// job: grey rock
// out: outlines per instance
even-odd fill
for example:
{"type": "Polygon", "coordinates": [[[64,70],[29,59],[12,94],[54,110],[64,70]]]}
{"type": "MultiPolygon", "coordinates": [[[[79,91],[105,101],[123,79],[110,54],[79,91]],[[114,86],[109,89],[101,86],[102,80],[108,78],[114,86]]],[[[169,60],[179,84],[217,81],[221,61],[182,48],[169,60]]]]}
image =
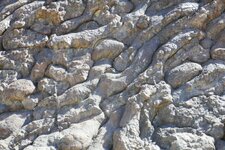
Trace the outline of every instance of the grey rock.
{"type": "Polygon", "coordinates": [[[56,82],[55,80],[47,78],[45,78],[41,79],[38,83],[38,90],[40,90],[42,92],[47,93],[51,95],[55,94],[55,93],[59,95],[61,94],[69,88],[69,83],[65,82],[56,82]]]}
{"type": "Polygon", "coordinates": [[[48,118],[54,118],[55,116],[56,108],[52,108],[52,110],[50,107],[50,109],[43,107],[35,107],[33,113],[34,120],[38,120],[48,118]]]}
{"type": "Polygon", "coordinates": [[[8,100],[12,100],[23,101],[26,97],[34,92],[35,88],[35,87],[32,81],[24,79],[20,79],[18,80],[17,80],[9,84],[8,88],[6,88],[5,93],[5,98],[6,102],[8,100]]]}
{"type": "Polygon", "coordinates": [[[7,106],[3,104],[0,104],[0,114],[6,112],[7,110],[7,106]]]}
{"type": "Polygon", "coordinates": [[[38,103],[40,99],[40,95],[36,94],[37,95],[32,95],[28,96],[25,100],[22,101],[22,103],[25,109],[32,110],[35,108],[38,103]]]}
{"type": "Polygon", "coordinates": [[[216,148],[217,150],[221,150],[225,148],[225,142],[223,140],[220,140],[216,141],[216,148]]]}
{"type": "Polygon", "coordinates": [[[31,0],[6,0],[0,2],[0,141],[0,150],[86,150],[161,150],[205,150],[224,149],[225,119],[225,65],[224,61],[225,35],[224,15],[225,5],[225,0],[126,0],[49,0],[45,1],[31,0]]]}
{"type": "Polygon", "coordinates": [[[65,14],[64,13],[63,19],[66,20],[73,18],[79,17],[83,13],[85,9],[85,5],[83,1],[79,0],[74,1],[68,0],[67,0],[64,2],[59,3],[64,10],[65,14]],[[77,8],[75,11],[74,8],[77,8]]]}
{"type": "Polygon", "coordinates": [[[12,16],[9,16],[3,20],[1,20],[0,24],[1,26],[0,31],[0,35],[2,35],[6,30],[6,29],[10,27],[10,21],[12,18],[12,16]]]}
{"type": "Polygon", "coordinates": [[[141,105],[137,104],[139,103],[131,102],[131,101],[127,103],[125,112],[120,123],[120,127],[122,128],[114,132],[113,139],[113,148],[116,149],[122,149],[120,150],[126,149],[124,150],[133,149],[148,149],[159,150],[160,148],[156,145],[150,141],[148,141],[148,142],[140,137],[140,129],[138,128],[139,124],[139,120],[141,105]],[[126,114],[128,117],[130,118],[126,118],[126,114]],[[126,120],[126,122],[123,121],[126,120]]]}
{"type": "Polygon", "coordinates": [[[3,2],[2,1],[1,6],[4,6],[9,5],[6,7],[1,8],[0,18],[3,19],[9,15],[13,13],[13,11],[14,11],[20,7],[32,1],[30,0],[26,0],[18,2],[10,1],[7,1],[9,0],[3,2]]]}
{"type": "Polygon", "coordinates": [[[130,62],[130,57],[135,50],[133,49],[135,48],[130,47],[129,48],[123,51],[123,53],[122,51],[120,55],[115,58],[113,64],[115,69],[119,71],[124,71],[129,64],[130,62]]]}
{"type": "Polygon", "coordinates": [[[18,79],[16,78],[19,78],[21,76],[18,74],[19,73],[13,70],[0,70],[0,77],[1,83],[7,82],[5,83],[10,83],[18,79]]]}
{"type": "Polygon", "coordinates": [[[90,48],[94,43],[91,42],[95,41],[100,38],[107,34],[111,29],[112,31],[114,27],[111,27],[114,23],[107,25],[94,30],[88,30],[77,33],[72,33],[65,35],[60,36],[52,35],[50,40],[48,44],[49,47],[55,49],[72,48],[90,48]]]}
{"type": "Polygon", "coordinates": [[[113,75],[109,74],[108,75],[102,76],[100,80],[99,86],[97,90],[98,92],[99,90],[100,95],[104,96],[102,97],[107,97],[120,92],[127,86],[126,83],[126,79],[124,78],[115,78],[113,75]]]}
{"type": "Polygon", "coordinates": [[[83,24],[76,30],[81,31],[82,31],[86,30],[91,29],[91,30],[96,29],[100,27],[97,22],[93,21],[89,21],[89,22],[83,24]]]}
{"type": "Polygon", "coordinates": [[[155,124],[160,125],[175,125],[179,127],[191,127],[197,129],[202,132],[215,138],[215,139],[219,139],[224,136],[223,112],[222,110],[224,106],[223,98],[213,95],[208,97],[204,96],[195,97],[188,100],[186,102],[174,105],[172,104],[167,106],[160,110],[155,118],[155,124]],[[217,109],[216,106],[220,103],[221,104],[217,109]],[[204,114],[201,116],[200,118],[200,114],[204,114]]]}
{"type": "Polygon", "coordinates": [[[199,40],[195,39],[194,38],[192,43],[188,44],[182,48],[175,54],[170,58],[167,60],[165,65],[164,72],[166,72],[174,68],[175,67],[180,65],[186,62],[191,61],[198,63],[203,63],[207,61],[210,57],[210,49],[206,49],[201,46],[200,44],[195,44],[199,42],[199,40]]]}
{"type": "Polygon", "coordinates": [[[224,62],[220,61],[213,61],[204,66],[201,74],[188,82],[179,88],[173,93],[173,97],[175,101],[182,101],[187,100],[192,97],[209,93],[211,92],[217,94],[221,94],[223,91],[224,81],[224,62]],[[217,83],[218,80],[220,80],[221,81],[217,83]]]}
{"type": "Polygon", "coordinates": [[[37,48],[43,47],[45,46],[47,41],[48,41],[48,37],[47,36],[36,33],[30,30],[19,29],[15,29],[13,30],[8,32],[4,34],[3,43],[3,47],[8,50],[10,49],[25,48],[30,48],[39,47],[37,48]],[[31,41],[33,42],[30,42],[31,41]]]}
{"type": "Polygon", "coordinates": [[[118,110],[117,110],[111,114],[109,119],[105,125],[99,129],[99,132],[97,136],[94,140],[92,144],[88,149],[89,150],[93,150],[97,149],[101,150],[106,149],[110,149],[112,147],[113,143],[113,134],[119,126],[119,122],[121,118],[122,109],[118,110]]]}
{"type": "Polygon", "coordinates": [[[3,140],[3,143],[1,140],[0,145],[1,150],[2,149],[9,150],[9,149],[6,143],[5,144],[3,140]]]}
{"type": "Polygon", "coordinates": [[[3,53],[1,55],[1,68],[5,70],[13,70],[18,72],[18,74],[24,77],[27,77],[29,75],[30,71],[31,68],[34,62],[35,61],[33,56],[32,55],[33,52],[30,51],[30,49],[18,49],[20,50],[15,50],[7,52],[3,51],[3,53]]]}
{"type": "Polygon", "coordinates": [[[49,133],[50,129],[51,131],[54,125],[54,119],[50,118],[45,118],[47,119],[35,120],[23,126],[21,130],[20,128],[20,131],[15,133],[16,134],[12,137],[11,141],[14,141],[9,146],[13,147],[17,147],[17,148],[21,149],[31,144],[32,140],[34,140],[37,135],[45,134],[49,133]],[[23,144],[24,142],[24,146],[23,144]]]}
{"type": "Polygon", "coordinates": [[[166,79],[170,85],[174,88],[178,87],[190,80],[196,76],[200,73],[202,69],[201,65],[200,65],[196,63],[186,62],[188,63],[181,64],[181,65],[176,67],[169,71],[166,77],[166,79]]]}
{"type": "Polygon", "coordinates": [[[206,38],[201,41],[201,45],[206,49],[210,49],[213,44],[213,43],[212,39],[206,38]]]}
{"type": "Polygon", "coordinates": [[[59,144],[59,148],[60,150],[69,149],[80,149],[85,148],[85,149],[91,144],[92,140],[93,137],[97,135],[98,131],[99,126],[100,128],[101,123],[104,119],[103,114],[100,114],[92,119],[76,124],[71,125],[71,127],[67,129],[65,129],[62,133],[63,137],[60,140],[59,144]],[[92,124],[92,126],[89,126],[89,124],[92,124]]]}
{"type": "Polygon", "coordinates": [[[133,5],[130,1],[126,0],[122,0],[120,1],[115,1],[115,3],[113,7],[112,6],[111,11],[112,13],[121,14],[121,15],[125,13],[129,13],[133,8],[133,5]]]}
{"type": "MultiPolygon", "coordinates": [[[[202,63],[207,61],[210,57],[210,53],[209,52],[210,46],[204,46],[208,48],[203,48],[202,46],[198,45],[193,47],[192,47],[189,53],[189,58],[190,60],[198,63],[202,63]]],[[[210,41],[207,41],[207,43],[210,43],[210,41]]]]}
{"type": "Polygon", "coordinates": [[[41,63],[37,62],[32,69],[31,74],[31,78],[32,80],[36,80],[42,78],[44,75],[46,69],[48,65],[48,63],[46,62],[39,62],[41,63]]]}
{"type": "Polygon", "coordinates": [[[42,150],[40,149],[49,150],[56,150],[57,143],[59,142],[63,135],[61,134],[59,133],[61,132],[56,132],[52,133],[44,135],[39,136],[37,139],[35,139],[34,143],[30,146],[26,147],[25,150],[30,150],[34,149],[37,150],[35,149],[40,150],[38,149],[42,150]]]}
{"type": "Polygon", "coordinates": [[[109,39],[105,39],[105,40],[99,42],[96,47],[95,47],[93,52],[92,55],[92,59],[96,61],[96,60],[105,59],[113,59],[121,53],[124,47],[125,47],[123,43],[113,40],[109,39]]]}
{"type": "Polygon", "coordinates": [[[70,107],[64,108],[59,111],[58,112],[57,120],[59,127],[65,128],[70,126],[71,124],[76,123],[82,122],[82,121],[93,117],[101,114],[102,112],[102,111],[98,105],[98,97],[92,96],[91,96],[76,106],[72,106],[70,107]]]}
{"type": "Polygon", "coordinates": [[[92,14],[85,14],[79,17],[74,18],[66,21],[59,25],[55,28],[53,30],[57,35],[61,35],[66,33],[70,33],[68,32],[78,29],[78,27],[82,25],[88,21],[90,21],[92,16],[90,15],[92,14]]]}
{"type": "Polygon", "coordinates": [[[46,75],[50,77],[51,78],[55,79],[57,81],[62,81],[66,79],[66,69],[63,68],[63,67],[52,65],[50,65],[47,70],[46,73],[46,75]]]}
{"type": "Polygon", "coordinates": [[[55,97],[55,95],[48,97],[42,100],[38,105],[38,106],[43,107],[49,107],[53,106],[57,107],[59,105],[61,107],[65,105],[69,105],[76,104],[85,99],[88,98],[88,97],[91,92],[91,90],[84,85],[83,84],[79,84],[77,85],[72,87],[67,90],[61,95],[57,97],[55,97]]]}
{"type": "Polygon", "coordinates": [[[56,148],[52,146],[29,146],[25,148],[23,149],[25,150],[56,150],[56,148]]]}
{"type": "Polygon", "coordinates": [[[30,75],[31,80],[34,81],[40,80],[45,74],[45,72],[48,66],[52,61],[53,57],[53,53],[52,50],[48,49],[41,49],[41,51],[36,55],[36,59],[37,59],[36,63],[33,64],[30,75]]]}
{"type": "Polygon", "coordinates": [[[172,150],[184,150],[198,149],[204,150],[205,149],[215,150],[214,141],[214,139],[213,138],[208,136],[203,133],[198,133],[198,131],[193,130],[189,128],[160,128],[156,133],[156,138],[160,145],[164,145],[163,146],[162,148],[172,150]]]}
{"type": "Polygon", "coordinates": [[[5,113],[0,115],[1,120],[0,123],[0,129],[1,133],[0,140],[5,139],[10,136],[10,134],[17,132],[23,127],[23,125],[27,123],[31,118],[30,119],[31,115],[30,112],[19,112],[17,113],[5,113]]]}

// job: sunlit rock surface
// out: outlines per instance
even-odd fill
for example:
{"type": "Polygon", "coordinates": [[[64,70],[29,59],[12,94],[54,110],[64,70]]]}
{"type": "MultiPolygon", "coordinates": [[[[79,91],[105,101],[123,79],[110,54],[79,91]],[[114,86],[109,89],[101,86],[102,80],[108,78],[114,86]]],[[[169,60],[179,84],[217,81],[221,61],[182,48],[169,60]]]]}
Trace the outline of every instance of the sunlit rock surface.
{"type": "Polygon", "coordinates": [[[0,150],[225,150],[225,27],[225,0],[45,0],[1,0],[0,5],[0,150]]]}

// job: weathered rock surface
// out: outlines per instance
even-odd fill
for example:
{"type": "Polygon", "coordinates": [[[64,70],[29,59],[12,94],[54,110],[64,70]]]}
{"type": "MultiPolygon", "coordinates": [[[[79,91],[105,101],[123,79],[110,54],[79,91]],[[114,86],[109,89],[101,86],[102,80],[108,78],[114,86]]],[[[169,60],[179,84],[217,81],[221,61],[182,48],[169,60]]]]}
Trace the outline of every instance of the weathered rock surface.
{"type": "Polygon", "coordinates": [[[215,48],[217,49],[213,49],[211,52],[211,55],[213,59],[219,59],[224,60],[225,56],[225,49],[223,48],[215,48]]]}
{"type": "Polygon", "coordinates": [[[104,58],[107,59],[107,58],[109,59],[113,59],[121,53],[124,47],[124,44],[114,40],[106,40],[108,39],[101,41],[94,49],[93,53],[92,54],[92,59],[96,61],[104,58]]]}
{"type": "Polygon", "coordinates": [[[161,150],[225,150],[225,145],[225,12],[225,0],[219,0],[65,0],[6,0],[0,2],[0,150],[161,150]]]}
{"type": "Polygon", "coordinates": [[[20,130],[20,127],[21,129],[23,125],[30,121],[31,117],[31,116],[30,112],[19,112],[17,113],[5,113],[1,115],[0,116],[1,120],[0,123],[0,133],[1,131],[0,140],[5,139],[9,136],[14,132],[16,132],[20,130]]]}
{"type": "Polygon", "coordinates": [[[11,31],[6,32],[3,36],[2,43],[3,41],[3,48],[7,50],[10,49],[27,48],[32,48],[36,47],[40,48],[45,46],[46,42],[48,41],[48,37],[44,35],[34,32],[30,30],[20,29],[14,29],[10,32],[11,31]]]}
{"type": "Polygon", "coordinates": [[[200,65],[196,63],[186,62],[188,63],[181,64],[181,65],[176,67],[172,69],[168,72],[167,79],[166,79],[170,85],[174,88],[178,87],[190,80],[199,74],[202,69],[201,65],[200,65]]]}
{"type": "Polygon", "coordinates": [[[158,141],[160,145],[164,145],[163,146],[162,148],[172,150],[184,150],[199,149],[203,150],[208,149],[215,149],[214,143],[214,139],[213,138],[208,136],[203,133],[199,133],[196,131],[191,129],[185,128],[162,128],[157,131],[156,132],[156,140],[158,141]]]}
{"type": "Polygon", "coordinates": [[[22,101],[24,100],[26,96],[30,95],[34,92],[35,88],[35,87],[32,81],[30,80],[22,79],[18,79],[20,80],[17,80],[9,84],[7,88],[5,88],[4,93],[6,101],[7,99],[10,100],[15,100],[22,101]]]}

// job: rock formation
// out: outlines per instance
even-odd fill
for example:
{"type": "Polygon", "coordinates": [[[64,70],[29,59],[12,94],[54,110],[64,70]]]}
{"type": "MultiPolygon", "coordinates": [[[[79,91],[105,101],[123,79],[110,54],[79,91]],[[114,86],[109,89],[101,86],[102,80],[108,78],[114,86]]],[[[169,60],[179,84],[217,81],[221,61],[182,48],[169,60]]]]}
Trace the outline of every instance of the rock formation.
{"type": "Polygon", "coordinates": [[[0,150],[225,150],[225,12],[225,0],[45,0],[1,0],[0,5],[0,150]]]}

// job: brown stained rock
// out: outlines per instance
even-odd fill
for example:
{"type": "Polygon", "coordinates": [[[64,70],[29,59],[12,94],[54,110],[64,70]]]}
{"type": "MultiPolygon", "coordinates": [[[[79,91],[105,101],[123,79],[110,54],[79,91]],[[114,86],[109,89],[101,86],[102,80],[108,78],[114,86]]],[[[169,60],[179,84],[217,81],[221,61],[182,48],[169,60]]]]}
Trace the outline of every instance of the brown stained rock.
{"type": "Polygon", "coordinates": [[[225,48],[215,48],[217,49],[213,49],[211,52],[211,56],[214,60],[215,59],[225,60],[225,48]]]}
{"type": "Polygon", "coordinates": [[[15,81],[10,84],[9,84],[8,88],[3,92],[5,92],[4,94],[6,95],[5,99],[8,100],[12,100],[23,101],[26,97],[27,96],[31,94],[35,91],[35,87],[32,81],[30,80],[22,79],[20,79],[15,81]]]}
{"type": "Polygon", "coordinates": [[[56,25],[63,21],[63,17],[61,13],[58,10],[54,9],[48,9],[44,7],[43,7],[39,9],[38,9],[36,13],[36,18],[40,20],[46,20],[44,21],[54,24],[52,25],[56,25]]]}

